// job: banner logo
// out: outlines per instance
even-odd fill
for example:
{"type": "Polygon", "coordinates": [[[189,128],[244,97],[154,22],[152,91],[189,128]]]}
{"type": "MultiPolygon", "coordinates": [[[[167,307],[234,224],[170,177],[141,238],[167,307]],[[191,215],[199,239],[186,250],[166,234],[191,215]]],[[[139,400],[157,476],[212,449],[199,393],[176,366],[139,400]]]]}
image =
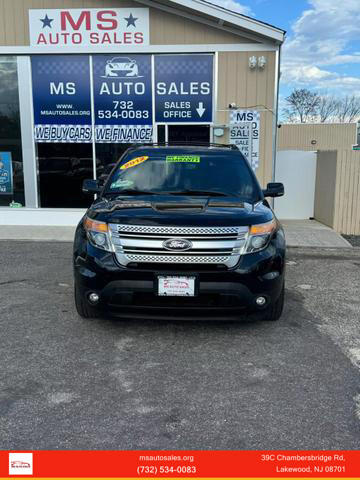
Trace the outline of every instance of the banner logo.
{"type": "Polygon", "coordinates": [[[107,60],[105,68],[105,74],[102,78],[107,78],[111,77],[112,78],[116,77],[117,78],[126,78],[130,77],[135,78],[133,77],[139,78],[139,69],[136,60],[125,57],[116,57],[112,59],[107,60]]]}
{"type": "Polygon", "coordinates": [[[88,9],[43,9],[29,10],[30,45],[35,46],[78,46],[103,45],[107,46],[114,45],[133,45],[140,46],[149,44],[149,8],[119,8],[97,9],[90,8],[88,9]]]}
{"type": "Polygon", "coordinates": [[[15,453],[9,453],[9,475],[33,475],[33,453],[23,453],[17,452],[15,453]]]}

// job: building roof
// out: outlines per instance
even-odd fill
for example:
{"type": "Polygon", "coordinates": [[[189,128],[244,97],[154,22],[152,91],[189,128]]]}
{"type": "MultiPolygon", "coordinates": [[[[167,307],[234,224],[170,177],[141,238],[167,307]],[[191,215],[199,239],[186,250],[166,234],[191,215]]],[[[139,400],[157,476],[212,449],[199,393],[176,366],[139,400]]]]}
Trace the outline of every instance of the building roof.
{"type": "Polygon", "coordinates": [[[285,30],[279,28],[253,18],[214,4],[207,0],[135,0],[158,9],[166,10],[175,14],[187,13],[192,15],[194,20],[202,16],[202,20],[207,19],[210,25],[216,27],[230,30],[240,36],[246,35],[253,40],[258,40],[262,38],[277,44],[283,43],[285,36],[285,30]]]}

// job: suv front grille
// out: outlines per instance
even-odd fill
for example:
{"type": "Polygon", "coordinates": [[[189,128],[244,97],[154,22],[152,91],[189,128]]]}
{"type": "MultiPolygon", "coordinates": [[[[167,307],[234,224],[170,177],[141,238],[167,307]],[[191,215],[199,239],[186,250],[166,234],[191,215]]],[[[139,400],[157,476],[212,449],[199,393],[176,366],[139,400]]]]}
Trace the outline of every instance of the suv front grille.
{"type": "Polygon", "coordinates": [[[166,226],[158,226],[136,225],[122,225],[112,224],[111,226],[116,230],[122,234],[129,232],[139,234],[143,233],[148,234],[165,235],[169,235],[173,236],[178,235],[182,237],[189,235],[218,235],[225,234],[238,236],[239,228],[244,230],[244,227],[188,227],[166,226]]]}
{"type": "Polygon", "coordinates": [[[126,255],[131,262],[137,262],[172,263],[203,263],[220,264],[224,264],[228,261],[229,257],[225,256],[205,255],[198,255],[194,256],[186,255],[165,255],[161,254],[155,255],[135,255],[126,253],[126,255]]]}
{"type": "Polygon", "coordinates": [[[109,224],[110,230],[112,245],[118,261],[121,265],[126,265],[131,262],[141,263],[196,264],[203,264],[224,265],[230,268],[235,266],[238,262],[248,235],[248,227],[180,227],[109,224]],[[164,247],[163,242],[171,239],[185,239],[191,241],[191,248],[186,251],[170,251],[164,247]]]}

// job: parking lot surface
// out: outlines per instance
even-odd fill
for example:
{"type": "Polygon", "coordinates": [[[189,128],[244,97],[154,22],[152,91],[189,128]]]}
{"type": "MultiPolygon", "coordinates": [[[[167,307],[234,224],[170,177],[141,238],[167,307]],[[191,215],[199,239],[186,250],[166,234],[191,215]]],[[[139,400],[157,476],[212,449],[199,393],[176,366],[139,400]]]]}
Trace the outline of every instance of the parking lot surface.
{"type": "Polygon", "coordinates": [[[105,320],[86,320],[77,316],[74,308],[70,243],[4,242],[0,243],[0,326],[1,330],[0,449],[358,449],[360,434],[359,368],[360,364],[360,302],[359,297],[360,249],[289,249],[287,261],[287,293],[285,311],[279,322],[270,323],[242,321],[236,323],[105,320]]]}

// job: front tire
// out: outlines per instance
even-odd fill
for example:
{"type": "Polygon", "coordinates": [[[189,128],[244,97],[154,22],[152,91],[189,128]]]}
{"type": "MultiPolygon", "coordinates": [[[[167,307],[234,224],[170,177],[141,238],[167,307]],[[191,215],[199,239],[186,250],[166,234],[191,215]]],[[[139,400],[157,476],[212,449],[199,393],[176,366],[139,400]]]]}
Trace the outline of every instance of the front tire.
{"type": "Polygon", "coordinates": [[[275,303],[268,308],[264,313],[262,319],[266,321],[275,321],[279,320],[282,314],[284,305],[285,289],[285,285],[283,285],[279,298],[275,301],[275,303]]]}
{"type": "Polygon", "coordinates": [[[82,294],[81,291],[76,283],[75,284],[74,294],[75,298],[75,304],[77,312],[82,318],[99,318],[101,315],[100,311],[96,308],[88,304],[88,303],[82,294]]]}

